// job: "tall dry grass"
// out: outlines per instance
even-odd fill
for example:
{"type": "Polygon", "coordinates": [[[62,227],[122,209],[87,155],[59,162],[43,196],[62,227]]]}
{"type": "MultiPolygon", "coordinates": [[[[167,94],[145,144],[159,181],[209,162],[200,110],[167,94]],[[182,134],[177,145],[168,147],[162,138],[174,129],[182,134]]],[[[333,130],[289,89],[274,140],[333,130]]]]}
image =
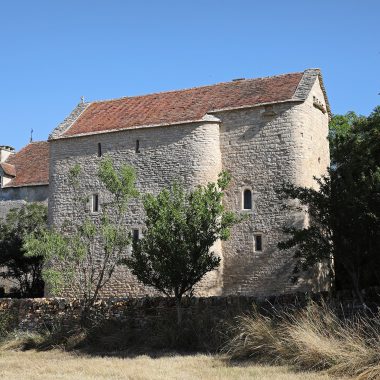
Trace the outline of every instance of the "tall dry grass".
{"type": "Polygon", "coordinates": [[[255,309],[251,315],[239,317],[231,330],[232,336],[223,350],[233,359],[253,358],[262,363],[281,364],[290,364],[302,369],[311,370],[324,370],[333,375],[346,376],[356,376],[359,380],[370,379],[380,379],[380,315],[374,315],[369,316],[359,315],[350,319],[341,319],[330,309],[325,305],[318,305],[314,303],[304,309],[296,311],[277,311],[269,316],[262,315],[255,309]]]}

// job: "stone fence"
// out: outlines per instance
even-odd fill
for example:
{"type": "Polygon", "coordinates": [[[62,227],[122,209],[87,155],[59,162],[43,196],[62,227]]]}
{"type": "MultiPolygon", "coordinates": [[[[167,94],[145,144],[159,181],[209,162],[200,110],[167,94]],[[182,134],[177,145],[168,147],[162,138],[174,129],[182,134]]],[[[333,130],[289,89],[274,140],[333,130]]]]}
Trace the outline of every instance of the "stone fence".
{"type": "MultiPolygon", "coordinates": [[[[352,295],[342,293],[335,295],[333,299],[326,293],[314,294],[298,293],[258,299],[250,296],[231,296],[223,297],[183,298],[183,318],[189,320],[196,320],[212,326],[216,325],[221,322],[230,320],[234,317],[252,311],[253,305],[264,310],[286,306],[301,307],[307,304],[310,300],[319,301],[323,299],[346,314],[350,314],[356,310],[361,308],[361,304],[353,301],[352,295]]],[[[7,313],[13,316],[15,327],[24,330],[39,330],[53,327],[55,323],[75,323],[79,320],[81,305],[79,300],[58,298],[14,299],[5,298],[0,300],[0,316],[7,313]]],[[[128,324],[131,328],[140,329],[151,322],[175,318],[175,303],[173,299],[160,297],[152,298],[109,298],[98,301],[95,307],[94,318],[113,320],[128,324]]],[[[363,295],[374,312],[380,304],[380,289],[372,289],[363,295]]]]}

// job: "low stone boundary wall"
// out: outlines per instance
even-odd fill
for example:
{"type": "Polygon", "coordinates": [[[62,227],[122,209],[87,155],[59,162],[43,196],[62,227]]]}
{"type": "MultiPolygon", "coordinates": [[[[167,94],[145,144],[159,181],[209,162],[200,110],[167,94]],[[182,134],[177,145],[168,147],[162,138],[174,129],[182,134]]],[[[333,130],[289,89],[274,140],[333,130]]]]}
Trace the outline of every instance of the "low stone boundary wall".
{"type": "MultiPolygon", "coordinates": [[[[196,319],[212,325],[229,320],[235,316],[252,311],[253,305],[267,310],[273,307],[289,306],[300,307],[305,305],[311,300],[317,301],[325,299],[339,310],[349,314],[362,307],[359,303],[353,302],[349,294],[343,294],[335,296],[333,301],[329,300],[327,293],[313,294],[299,293],[263,298],[245,296],[209,297],[201,298],[183,298],[183,319],[196,319]]],[[[55,322],[66,323],[78,322],[81,310],[80,301],[75,299],[54,298],[16,299],[5,298],[0,300],[0,315],[6,313],[11,314],[15,325],[19,329],[32,331],[51,328],[55,322]]],[[[160,297],[148,298],[109,298],[98,301],[95,308],[94,318],[114,320],[125,323],[134,328],[139,329],[150,322],[175,318],[175,304],[174,299],[160,297]]],[[[372,310],[377,310],[377,306],[380,305],[380,289],[368,291],[365,295],[371,303],[372,310]]]]}
{"type": "MultiPolygon", "coordinates": [[[[52,327],[54,322],[61,321],[74,322],[79,320],[81,305],[79,300],[75,299],[53,298],[15,299],[4,298],[0,300],[0,313],[8,312],[14,317],[15,323],[20,330],[39,330],[52,327]]],[[[250,312],[254,304],[270,307],[271,304],[305,304],[310,296],[303,294],[287,295],[265,299],[259,299],[254,297],[244,296],[189,298],[183,298],[183,318],[186,319],[195,317],[201,320],[210,320],[214,323],[229,319],[239,314],[250,312]]],[[[172,318],[175,313],[175,299],[160,297],[148,298],[112,298],[99,300],[95,306],[94,318],[105,318],[129,323],[137,327],[142,327],[151,320],[172,318]]]]}

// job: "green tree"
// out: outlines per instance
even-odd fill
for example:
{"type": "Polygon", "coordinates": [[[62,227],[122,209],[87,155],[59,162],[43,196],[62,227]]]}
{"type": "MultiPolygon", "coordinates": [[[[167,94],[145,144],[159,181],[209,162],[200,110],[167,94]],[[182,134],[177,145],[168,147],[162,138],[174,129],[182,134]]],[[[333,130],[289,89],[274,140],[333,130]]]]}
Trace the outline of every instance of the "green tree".
{"type": "Polygon", "coordinates": [[[37,239],[40,238],[47,224],[47,208],[44,204],[31,203],[24,205],[18,209],[11,209],[7,215],[5,221],[0,224],[0,267],[2,268],[0,276],[14,283],[21,297],[39,297],[43,295],[44,285],[42,278],[42,258],[37,251],[34,257],[27,256],[23,247],[26,237],[31,234],[37,239]]]}
{"type": "Polygon", "coordinates": [[[59,294],[63,291],[73,294],[79,294],[83,302],[82,323],[87,324],[90,313],[102,289],[111,279],[118,264],[127,251],[127,247],[131,244],[131,237],[123,224],[130,199],[139,196],[135,186],[136,175],[134,169],[124,164],[117,171],[110,158],[106,158],[101,161],[98,172],[98,176],[107,192],[104,199],[97,215],[90,216],[88,210],[89,198],[83,197],[80,185],[81,177],[81,169],[79,165],[74,166],[69,172],[68,179],[73,196],[73,204],[72,217],[64,222],[59,229],[45,230],[41,237],[37,239],[32,234],[24,246],[31,256],[42,255],[46,264],[43,272],[43,276],[53,294],[59,294]]]}
{"type": "Polygon", "coordinates": [[[298,263],[295,272],[309,268],[316,263],[328,262],[332,273],[332,258],[334,266],[336,284],[338,288],[348,288],[354,290],[361,300],[360,288],[380,284],[380,135],[380,107],[376,107],[368,118],[349,113],[345,116],[335,116],[330,125],[330,144],[332,156],[332,164],[327,175],[317,179],[319,186],[318,190],[287,185],[282,188],[283,198],[298,200],[301,207],[309,213],[310,223],[306,228],[288,227],[284,231],[290,234],[290,239],[279,243],[279,249],[296,248],[295,253],[298,263]]]}
{"type": "Polygon", "coordinates": [[[178,314],[178,323],[181,323],[181,299],[185,293],[191,293],[194,287],[206,274],[219,266],[220,258],[211,251],[212,246],[218,239],[225,240],[230,237],[230,229],[238,220],[235,214],[226,210],[222,203],[223,193],[230,181],[230,175],[226,172],[222,172],[219,176],[217,183],[209,183],[205,186],[200,186],[190,192],[186,192],[181,185],[175,184],[169,189],[164,189],[156,196],[146,195],[143,202],[146,214],[146,229],[143,236],[140,240],[134,241],[132,254],[124,262],[141,282],[156,289],[166,295],[175,297],[178,314]]]}

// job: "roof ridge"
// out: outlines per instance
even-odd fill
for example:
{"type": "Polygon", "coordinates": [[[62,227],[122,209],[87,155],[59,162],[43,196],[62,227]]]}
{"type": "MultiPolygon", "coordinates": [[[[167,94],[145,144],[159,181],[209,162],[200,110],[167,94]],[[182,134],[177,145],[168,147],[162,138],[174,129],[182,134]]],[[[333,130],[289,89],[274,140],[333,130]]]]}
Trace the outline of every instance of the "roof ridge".
{"type": "MultiPolygon", "coordinates": [[[[42,140],[40,141],[33,141],[28,143],[21,148],[17,151],[14,152],[12,156],[11,154],[8,158],[12,158],[13,157],[25,149],[30,145],[34,144],[47,143],[47,141],[42,140]]],[[[5,163],[7,161],[6,159],[5,163]]]]}
{"type": "Polygon", "coordinates": [[[40,140],[38,141],[32,141],[27,144],[27,145],[31,144],[42,143],[49,142],[45,140],[40,140]]]}
{"type": "Polygon", "coordinates": [[[89,101],[85,104],[95,104],[121,100],[126,99],[137,98],[162,94],[177,92],[183,92],[202,88],[213,87],[219,85],[227,84],[232,83],[239,83],[245,81],[255,81],[260,80],[269,79],[303,73],[308,70],[315,70],[313,69],[306,69],[303,71],[299,71],[281,74],[276,75],[259,77],[255,78],[245,78],[237,81],[231,80],[229,81],[219,82],[212,84],[197,86],[186,88],[181,89],[167,90],[156,92],[143,94],[139,95],[125,96],[117,98],[113,98],[100,100],[89,101]]]}

